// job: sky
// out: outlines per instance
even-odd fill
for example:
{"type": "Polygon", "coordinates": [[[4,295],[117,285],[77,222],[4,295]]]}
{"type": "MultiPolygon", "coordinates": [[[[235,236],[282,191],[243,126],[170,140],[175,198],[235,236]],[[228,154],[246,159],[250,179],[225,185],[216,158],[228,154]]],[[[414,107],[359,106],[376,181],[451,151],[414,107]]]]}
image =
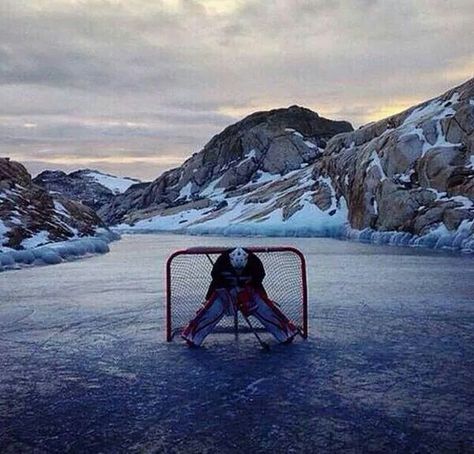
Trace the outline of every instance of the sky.
{"type": "Polygon", "coordinates": [[[88,167],[116,174],[151,180],[167,169],[178,166],[224,128],[253,112],[297,104],[312,109],[327,118],[350,121],[354,127],[382,118],[440,94],[474,76],[474,2],[470,0],[48,0],[0,0],[0,154],[22,162],[34,174],[45,169],[71,170],[88,167]]]}

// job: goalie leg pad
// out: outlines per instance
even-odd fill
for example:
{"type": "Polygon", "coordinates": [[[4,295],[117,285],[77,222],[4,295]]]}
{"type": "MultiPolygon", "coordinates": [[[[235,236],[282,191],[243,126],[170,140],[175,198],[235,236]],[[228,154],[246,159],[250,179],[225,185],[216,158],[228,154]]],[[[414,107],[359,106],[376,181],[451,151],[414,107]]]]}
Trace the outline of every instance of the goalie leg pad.
{"type": "Polygon", "coordinates": [[[287,342],[297,334],[297,329],[294,325],[272,301],[262,292],[254,291],[250,289],[245,289],[245,291],[238,296],[243,299],[247,299],[247,303],[243,304],[239,302],[239,307],[244,307],[246,311],[245,315],[251,315],[257,318],[272,335],[276,338],[278,342],[287,342]]]}
{"type": "Polygon", "coordinates": [[[210,334],[222,318],[226,314],[233,310],[233,303],[228,291],[224,289],[217,289],[211,296],[204,306],[197,313],[196,317],[189,322],[182,332],[181,337],[196,346],[200,346],[206,337],[206,336],[210,334]]]}

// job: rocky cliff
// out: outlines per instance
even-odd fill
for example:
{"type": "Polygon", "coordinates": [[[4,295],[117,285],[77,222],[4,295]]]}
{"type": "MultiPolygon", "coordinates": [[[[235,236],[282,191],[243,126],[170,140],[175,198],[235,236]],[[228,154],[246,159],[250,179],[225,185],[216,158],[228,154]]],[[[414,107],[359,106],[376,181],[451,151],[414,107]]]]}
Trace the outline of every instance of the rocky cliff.
{"type": "Polygon", "coordinates": [[[69,199],[61,194],[52,194],[43,188],[33,183],[31,177],[27,171],[21,164],[11,161],[7,158],[0,158],[0,252],[15,249],[19,250],[34,247],[48,243],[95,235],[99,229],[106,227],[94,211],[78,202],[69,199]]]}
{"type": "MultiPolygon", "coordinates": [[[[293,172],[297,171],[315,161],[321,154],[329,139],[338,133],[352,131],[351,125],[343,121],[330,121],[307,109],[295,106],[285,109],[279,109],[266,112],[257,112],[230,126],[210,140],[203,150],[195,154],[180,167],[166,172],[147,187],[133,187],[102,208],[99,213],[107,222],[114,223],[124,222],[132,223],[160,215],[164,216],[189,210],[212,210],[213,216],[227,212],[229,208],[229,199],[233,199],[240,194],[250,194],[254,190],[293,172]]],[[[290,203],[290,199],[278,201],[278,205],[283,206],[290,203]]],[[[268,197],[265,190],[254,197],[268,197]]]]}
{"type": "Polygon", "coordinates": [[[61,171],[45,171],[41,173],[33,179],[33,183],[42,187],[50,192],[62,194],[70,199],[78,201],[96,210],[113,199],[115,195],[123,193],[132,185],[142,183],[138,180],[126,177],[119,177],[103,173],[96,170],[86,169],[82,169],[67,174],[61,171]]]}
{"type": "Polygon", "coordinates": [[[474,78],[442,95],[391,117],[365,126],[354,132],[334,137],[327,146],[320,161],[315,164],[314,175],[323,175],[331,180],[335,191],[335,198],[344,198],[348,207],[348,220],[352,229],[369,231],[406,233],[417,236],[431,235],[432,239],[458,233],[458,243],[474,234],[474,78]],[[432,235],[434,231],[440,235],[432,235]]]}
{"type": "Polygon", "coordinates": [[[120,228],[133,230],[169,230],[202,233],[284,235],[343,235],[376,242],[446,247],[474,252],[474,78],[440,96],[385,119],[362,127],[354,132],[347,122],[331,122],[306,109],[295,107],[254,114],[226,129],[180,167],[165,173],[148,186],[131,188],[99,211],[109,223],[121,223],[120,228]]]}

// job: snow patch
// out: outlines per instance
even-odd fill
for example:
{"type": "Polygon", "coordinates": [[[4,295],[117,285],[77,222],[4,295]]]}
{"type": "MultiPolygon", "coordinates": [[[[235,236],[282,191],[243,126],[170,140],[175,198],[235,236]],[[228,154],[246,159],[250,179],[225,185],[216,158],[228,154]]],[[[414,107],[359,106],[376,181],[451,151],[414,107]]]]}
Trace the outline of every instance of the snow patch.
{"type": "Polygon", "coordinates": [[[32,237],[27,238],[22,241],[21,246],[26,249],[28,249],[35,248],[39,246],[47,243],[50,242],[49,237],[49,232],[44,230],[39,232],[38,232],[31,236],[32,237]]]}
{"type": "Polygon", "coordinates": [[[471,155],[470,158],[470,164],[467,166],[474,169],[474,155],[471,155]]]}
{"type": "Polygon", "coordinates": [[[60,214],[69,218],[71,217],[69,213],[61,203],[55,200],[54,201],[54,207],[56,212],[60,214]]]}
{"type": "Polygon", "coordinates": [[[367,167],[366,172],[367,172],[374,167],[379,169],[380,176],[380,181],[383,181],[387,179],[387,178],[382,168],[382,167],[379,156],[378,155],[375,151],[373,151],[370,157],[370,162],[368,166],[367,167]]]}
{"type": "Polygon", "coordinates": [[[250,150],[247,154],[246,153],[244,157],[247,159],[252,159],[256,158],[256,151],[257,150],[254,149],[250,150]]]}
{"type": "Polygon", "coordinates": [[[190,198],[192,189],[192,182],[188,182],[185,186],[183,186],[179,193],[178,199],[179,197],[179,199],[183,198],[187,200],[190,198]]]}
{"type": "Polygon", "coordinates": [[[436,100],[431,102],[426,105],[413,110],[408,117],[404,120],[403,125],[407,125],[411,123],[418,123],[424,120],[432,118],[441,119],[455,112],[454,111],[451,106],[459,100],[459,94],[456,92],[454,92],[450,99],[445,101],[441,100],[436,100]],[[449,102],[450,106],[446,106],[449,102]]]}
{"type": "Polygon", "coordinates": [[[280,176],[281,175],[276,175],[269,172],[262,171],[258,171],[256,181],[260,184],[272,182],[277,180],[280,176]]]}
{"type": "Polygon", "coordinates": [[[100,173],[102,172],[90,172],[85,175],[92,178],[93,178],[96,182],[107,188],[116,194],[120,194],[125,192],[131,185],[136,184],[141,182],[138,180],[125,177],[121,177],[100,173]]]}
{"type": "Polygon", "coordinates": [[[6,240],[6,235],[9,231],[9,228],[4,224],[2,220],[0,220],[0,247],[3,245],[6,240]]]}
{"type": "Polygon", "coordinates": [[[467,197],[458,195],[459,196],[453,196],[449,199],[462,205],[461,206],[456,208],[460,209],[468,209],[473,207],[474,206],[474,202],[472,201],[467,197]]]}
{"type": "Polygon", "coordinates": [[[221,198],[224,191],[224,188],[216,188],[217,184],[221,181],[222,177],[220,177],[210,182],[206,187],[206,188],[201,191],[200,190],[200,195],[203,196],[207,197],[211,197],[214,199],[221,198]]]}
{"type": "Polygon", "coordinates": [[[238,168],[251,159],[256,159],[256,151],[257,150],[253,149],[244,155],[244,159],[243,159],[237,164],[236,168],[238,168]]]}

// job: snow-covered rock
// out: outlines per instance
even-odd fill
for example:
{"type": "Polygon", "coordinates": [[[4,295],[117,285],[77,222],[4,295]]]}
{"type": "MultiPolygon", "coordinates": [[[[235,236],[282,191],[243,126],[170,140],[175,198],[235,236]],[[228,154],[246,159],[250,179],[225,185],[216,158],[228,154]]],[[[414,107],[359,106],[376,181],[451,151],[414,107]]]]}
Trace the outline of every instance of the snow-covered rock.
{"type": "Polygon", "coordinates": [[[127,231],[168,230],[192,233],[213,233],[243,235],[332,235],[379,243],[455,249],[474,253],[474,78],[442,95],[381,121],[333,136],[338,128],[349,129],[346,123],[333,123],[324,119],[325,132],[318,121],[319,117],[304,109],[294,108],[255,114],[226,129],[180,167],[164,174],[147,187],[131,189],[100,211],[111,223],[119,223],[118,229],[127,231]]]}
{"type": "Polygon", "coordinates": [[[302,187],[298,189],[299,181],[297,176],[283,184],[285,190],[277,183],[294,172],[298,173],[320,156],[328,140],[337,133],[353,130],[348,122],[328,120],[307,109],[295,106],[289,108],[255,113],[230,126],[214,137],[200,152],[195,154],[180,167],[164,173],[147,187],[139,188],[134,186],[98,211],[101,217],[111,224],[121,223],[134,224],[158,217],[167,217],[157,224],[175,225],[173,229],[181,229],[188,225],[188,213],[201,213],[194,220],[193,224],[210,224],[210,220],[225,215],[227,220],[230,211],[237,210],[234,223],[250,222],[260,226],[271,211],[281,209],[282,220],[288,220],[290,211],[297,212],[313,194],[310,186],[316,183],[307,172],[301,176],[302,187]],[[184,215],[174,224],[169,216],[184,215]],[[274,197],[273,201],[269,200],[270,191],[274,197]],[[296,185],[294,191],[287,186],[296,185]],[[292,208],[284,208],[288,204],[292,208]]]}
{"type": "Polygon", "coordinates": [[[6,158],[0,158],[0,270],[21,264],[58,263],[67,257],[108,251],[107,243],[117,236],[109,231],[93,210],[60,194],[52,194],[32,182],[31,177],[23,166],[6,158]]]}
{"type": "Polygon", "coordinates": [[[311,167],[291,172],[284,176],[274,175],[270,178],[267,174],[262,174],[254,181],[234,190],[223,192],[217,191],[205,198],[201,198],[181,205],[162,208],[161,214],[145,217],[131,224],[123,223],[115,227],[122,232],[174,231],[196,234],[247,235],[282,236],[340,236],[344,234],[347,217],[347,210],[344,199],[337,201],[331,197],[334,192],[330,182],[313,179],[311,167]],[[323,186],[330,192],[330,205],[318,206],[314,201],[323,186]]]}
{"type": "Polygon", "coordinates": [[[315,173],[330,177],[335,189],[336,199],[342,197],[346,200],[348,208],[348,219],[351,227],[350,236],[371,239],[378,242],[405,241],[413,245],[424,245],[434,247],[446,247],[468,251],[473,251],[474,225],[474,170],[472,164],[474,152],[474,78],[438,97],[411,108],[401,113],[346,134],[336,136],[328,144],[321,159],[315,164],[315,173]]]}
{"type": "Polygon", "coordinates": [[[113,175],[107,174],[94,170],[90,170],[86,169],[86,170],[77,171],[72,173],[73,176],[82,175],[86,178],[89,178],[94,180],[99,184],[107,188],[115,194],[120,194],[125,192],[132,185],[141,183],[140,180],[128,177],[121,177],[113,175]]]}
{"type": "Polygon", "coordinates": [[[115,176],[103,173],[96,170],[82,169],[67,174],[61,171],[45,171],[36,176],[33,180],[34,183],[52,192],[61,194],[69,198],[80,202],[96,210],[113,199],[115,195],[125,192],[130,186],[141,183],[140,181],[132,178],[115,176]]]}

